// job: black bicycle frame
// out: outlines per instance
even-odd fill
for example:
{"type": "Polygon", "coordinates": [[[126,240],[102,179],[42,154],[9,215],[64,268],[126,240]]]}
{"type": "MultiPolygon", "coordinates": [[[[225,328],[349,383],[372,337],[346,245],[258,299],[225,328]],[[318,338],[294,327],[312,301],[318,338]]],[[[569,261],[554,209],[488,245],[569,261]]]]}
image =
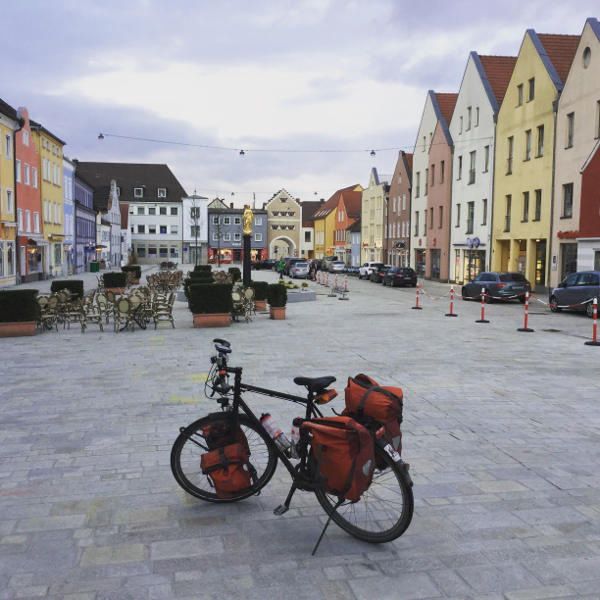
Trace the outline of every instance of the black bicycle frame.
{"type": "MultiPolygon", "coordinates": [[[[314,395],[311,391],[306,398],[268,389],[241,383],[242,367],[232,367],[224,366],[225,371],[234,375],[234,390],[232,411],[234,418],[234,428],[237,427],[237,420],[240,408],[250,419],[257,427],[266,431],[261,422],[243,400],[241,396],[241,391],[247,391],[267,396],[286,400],[305,405],[306,406],[305,419],[311,419],[313,416],[322,417],[322,414],[314,404],[314,395]]],[[[275,443],[271,436],[267,435],[270,445],[276,452],[279,458],[286,467],[293,479],[295,479],[299,471],[297,465],[294,465],[275,443]]],[[[302,472],[306,465],[307,455],[304,451],[300,463],[300,472],[302,472]]]]}

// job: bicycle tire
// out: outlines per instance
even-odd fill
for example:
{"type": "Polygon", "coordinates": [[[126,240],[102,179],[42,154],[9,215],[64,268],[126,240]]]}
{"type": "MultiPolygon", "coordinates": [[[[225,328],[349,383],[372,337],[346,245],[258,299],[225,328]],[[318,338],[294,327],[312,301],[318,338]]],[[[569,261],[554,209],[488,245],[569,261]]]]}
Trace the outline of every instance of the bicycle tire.
{"type": "Polygon", "coordinates": [[[386,464],[383,469],[376,468],[373,477],[372,483],[357,502],[344,501],[340,506],[336,508],[339,498],[322,490],[314,491],[317,499],[326,512],[336,524],[349,534],[363,541],[371,543],[383,543],[391,541],[402,535],[408,527],[412,519],[414,508],[414,500],[410,481],[404,466],[400,466],[382,449],[375,446],[376,464],[386,464]],[[389,499],[379,496],[378,488],[383,487],[389,479],[385,492],[389,499]],[[399,488],[402,501],[401,509],[397,511],[398,500],[392,498],[399,493],[396,488],[399,488]],[[385,519],[380,516],[385,513],[392,516],[385,519]],[[391,522],[389,526],[383,524],[386,520],[391,522]],[[386,509],[383,503],[392,505],[386,509]],[[377,515],[371,513],[378,510],[377,515]],[[379,506],[374,505],[379,502],[379,506]]]}
{"type": "Polygon", "coordinates": [[[171,470],[178,484],[188,493],[202,500],[218,503],[226,503],[238,501],[249,497],[257,493],[269,482],[275,471],[277,463],[277,456],[270,443],[270,439],[267,433],[259,429],[255,425],[247,416],[242,414],[238,416],[239,424],[246,436],[251,453],[250,462],[256,470],[256,479],[251,486],[238,495],[227,498],[219,498],[215,492],[207,476],[202,473],[200,466],[200,456],[208,451],[202,432],[202,428],[219,421],[232,419],[232,415],[224,412],[210,414],[192,423],[181,432],[174,443],[171,452],[171,470]]]}

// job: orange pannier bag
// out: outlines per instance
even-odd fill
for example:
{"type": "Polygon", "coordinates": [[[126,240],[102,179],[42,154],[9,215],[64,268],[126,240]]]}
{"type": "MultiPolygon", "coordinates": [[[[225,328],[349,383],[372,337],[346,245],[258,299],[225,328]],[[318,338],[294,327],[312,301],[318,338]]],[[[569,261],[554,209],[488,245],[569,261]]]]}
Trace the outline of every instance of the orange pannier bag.
{"type": "Polygon", "coordinates": [[[216,420],[215,422],[202,427],[202,433],[209,450],[213,450],[220,447],[233,443],[240,443],[249,456],[251,454],[246,435],[239,425],[235,431],[231,423],[223,420],[216,420]]]}
{"type": "Polygon", "coordinates": [[[326,488],[328,492],[354,502],[358,501],[371,482],[374,468],[374,444],[372,434],[359,423],[350,417],[344,416],[313,419],[302,423],[299,428],[311,433],[311,455],[321,476],[326,480],[326,488]]]}
{"type": "Polygon", "coordinates": [[[243,491],[251,486],[251,473],[249,467],[249,453],[240,442],[215,449],[201,456],[201,470],[207,476],[214,487],[218,498],[229,498],[243,491]]]}

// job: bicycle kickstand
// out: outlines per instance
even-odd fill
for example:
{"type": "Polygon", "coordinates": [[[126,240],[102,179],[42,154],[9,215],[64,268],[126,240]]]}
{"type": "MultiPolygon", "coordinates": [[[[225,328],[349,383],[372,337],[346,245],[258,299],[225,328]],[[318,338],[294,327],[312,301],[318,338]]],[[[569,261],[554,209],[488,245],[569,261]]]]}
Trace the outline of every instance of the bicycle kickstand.
{"type": "MultiPolygon", "coordinates": [[[[311,555],[314,556],[322,540],[331,520],[331,512],[322,531],[312,551],[311,555]]],[[[332,512],[336,510],[343,503],[344,499],[345,498],[340,498],[340,499],[334,508],[332,512]]]]}
{"type": "Polygon", "coordinates": [[[275,515],[280,516],[289,510],[289,506],[291,502],[292,497],[295,492],[297,488],[296,483],[292,484],[292,485],[284,503],[275,508],[273,512],[275,515]]]}

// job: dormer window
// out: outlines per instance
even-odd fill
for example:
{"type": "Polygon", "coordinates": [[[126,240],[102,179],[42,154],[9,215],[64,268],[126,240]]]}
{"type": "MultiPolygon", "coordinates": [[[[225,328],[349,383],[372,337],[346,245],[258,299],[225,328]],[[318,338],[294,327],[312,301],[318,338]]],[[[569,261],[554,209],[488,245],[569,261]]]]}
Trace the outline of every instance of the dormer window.
{"type": "Polygon", "coordinates": [[[167,194],[166,192],[166,188],[158,188],[158,198],[166,198],[167,194]]]}
{"type": "Polygon", "coordinates": [[[144,194],[143,193],[144,191],[142,187],[134,187],[133,192],[134,190],[134,197],[137,198],[142,198],[144,194]]]}

